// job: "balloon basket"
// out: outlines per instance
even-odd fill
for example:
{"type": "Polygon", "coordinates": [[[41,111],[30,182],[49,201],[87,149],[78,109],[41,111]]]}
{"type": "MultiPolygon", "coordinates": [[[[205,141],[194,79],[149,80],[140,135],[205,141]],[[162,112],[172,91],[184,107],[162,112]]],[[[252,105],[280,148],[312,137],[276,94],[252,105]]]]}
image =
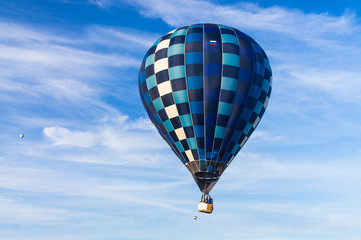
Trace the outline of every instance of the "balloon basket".
{"type": "Polygon", "coordinates": [[[210,204],[200,201],[198,207],[198,211],[200,212],[207,213],[209,214],[213,212],[213,205],[211,202],[210,204]]]}
{"type": "Polygon", "coordinates": [[[207,213],[209,214],[213,212],[213,199],[207,194],[208,195],[204,195],[206,194],[202,195],[201,201],[199,202],[198,209],[199,212],[207,213]]]}

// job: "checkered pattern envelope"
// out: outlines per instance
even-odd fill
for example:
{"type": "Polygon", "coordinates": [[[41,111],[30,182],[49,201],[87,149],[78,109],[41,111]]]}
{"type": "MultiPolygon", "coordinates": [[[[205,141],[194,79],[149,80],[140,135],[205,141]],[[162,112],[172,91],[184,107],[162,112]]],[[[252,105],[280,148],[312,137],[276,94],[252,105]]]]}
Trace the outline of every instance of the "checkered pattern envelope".
{"type": "Polygon", "coordinates": [[[208,193],[217,181],[223,172],[246,142],[258,124],[264,113],[271,93],[272,73],[268,59],[264,51],[252,38],[238,30],[223,25],[209,24],[196,24],[179,28],[170,32],[156,41],[146,54],[142,63],[139,75],[139,89],[143,104],[151,120],[158,130],[160,134],[191,173],[202,192],[208,193]]]}

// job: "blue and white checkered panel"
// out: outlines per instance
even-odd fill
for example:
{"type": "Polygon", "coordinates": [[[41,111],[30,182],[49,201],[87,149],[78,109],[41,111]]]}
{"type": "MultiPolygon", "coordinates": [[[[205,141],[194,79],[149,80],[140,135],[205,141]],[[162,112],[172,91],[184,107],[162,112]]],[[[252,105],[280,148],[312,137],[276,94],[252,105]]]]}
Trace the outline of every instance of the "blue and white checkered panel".
{"type": "MultiPolygon", "coordinates": [[[[204,135],[205,137],[204,128],[204,97],[203,99],[204,92],[203,61],[204,57],[203,50],[203,24],[196,24],[189,27],[186,35],[184,48],[185,54],[185,69],[186,83],[188,98],[189,102],[190,114],[192,121],[192,126],[194,134],[194,138],[192,138],[192,141],[195,142],[197,149],[194,154],[195,160],[200,160],[200,165],[205,165],[205,158],[204,135]]],[[[199,171],[199,167],[197,164],[198,169],[199,171]]]]}
{"type": "Polygon", "coordinates": [[[172,149],[184,164],[189,161],[181,152],[182,148],[177,143],[178,139],[174,131],[170,132],[167,131],[169,126],[167,124],[168,115],[166,114],[162,99],[164,99],[167,91],[169,91],[166,84],[161,85],[161,83],[166,82],[168,72],[168,66],[165,68],[167,71],[166,73],[163,68],[166,63],[162,61],[164,50],[168,48],[167,44],[169,44],[169,39],[172,33],[170,33],[159,39],[150,49],[146,55],[144,62],[145,71],[140,73],[140,83],[143,103],[146,105],[146,110],[153,123],[157,128],[161,135],[171,147],[172,149]]]}
{"type": "Polygon", "coordinates": [[[166,113],[169,119],[167,124],[171,133],[173,132],[177,139],[176,145],[178,146],[183,157],[187,159],[187,161],[193,161],[198,156],[197,149],[195,142],[192,120],[189,108],[189,99],[186,86],[185,71],[185,54],[184,47],[185,37],[187,29],[186,28],[182,28],[175,31],[171,37],[168,49],[169,83],[173,93],[167,95],[164,99],[166,113]]]}

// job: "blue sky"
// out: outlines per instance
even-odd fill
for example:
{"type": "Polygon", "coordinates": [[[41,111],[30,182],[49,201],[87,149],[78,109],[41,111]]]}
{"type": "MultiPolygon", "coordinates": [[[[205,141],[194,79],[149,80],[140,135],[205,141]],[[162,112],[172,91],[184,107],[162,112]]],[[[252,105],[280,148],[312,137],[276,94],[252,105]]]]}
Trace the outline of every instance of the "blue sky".
{"type": "Polygon", "coordinates": [[[361,94],[360,60],[361,52],[361,6],[358,1],[270,1],[247,2],[182,0],[178,1],[152,0],[24,1],[0,1],[0,196],[0,237],[5,240],[98,240],[183,239],[312,240],[359,240],[361,235],[361,94]],[[273,90],[267,110],[257,129],[212,191],[216,209],[212,215],[199,214],[196,209],[200,193],[190,174],[159,136],[147,118],[139,97],[137,81],[139,67],[144,54],[157,38],[176,28],[200,22],[212,22],[234,27],[252,36],[267,52],[273,71],[273,90]],[[21,133],[26,134],[23,139],[18,138],[21,133]]]}

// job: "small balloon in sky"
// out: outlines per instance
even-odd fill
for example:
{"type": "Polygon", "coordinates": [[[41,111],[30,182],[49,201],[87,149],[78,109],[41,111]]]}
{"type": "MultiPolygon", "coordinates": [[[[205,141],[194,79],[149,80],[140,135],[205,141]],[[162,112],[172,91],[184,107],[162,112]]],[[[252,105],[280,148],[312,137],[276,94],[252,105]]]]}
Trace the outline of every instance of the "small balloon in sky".
{"type": "Polygon", "coordinates": [[[20,134],[20,138],[24,138],[24,134],[20,134]]]}
{"type": "Polygon", "coordinates": [[[197,218],[197,216],[193,216],[193,219],[196,220],[197,218]]]}

